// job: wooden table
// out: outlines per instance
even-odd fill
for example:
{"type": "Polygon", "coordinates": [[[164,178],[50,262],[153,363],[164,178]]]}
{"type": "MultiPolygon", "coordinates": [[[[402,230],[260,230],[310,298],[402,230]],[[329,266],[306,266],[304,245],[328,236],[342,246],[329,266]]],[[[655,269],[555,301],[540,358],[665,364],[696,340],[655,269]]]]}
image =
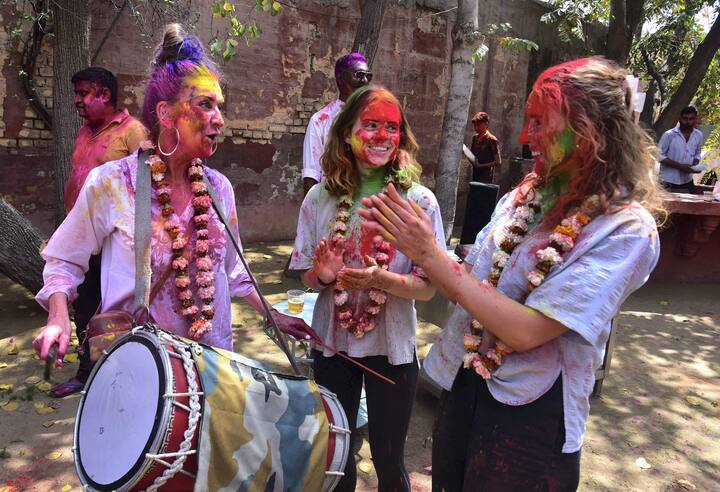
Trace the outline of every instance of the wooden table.
{"type": "Polygon", "coordinates": [[[720,264],[717,254],[720,248],[720,201],[714,200],[712,194],[707,192],[703,194],[664,193],[664,204],[670,214],[666,223],[660,230],[661,250],[659,262],[650,278],[656,280],[673,282],[694,283],[705,282],[714,283],[720,281],[720,264]]]}

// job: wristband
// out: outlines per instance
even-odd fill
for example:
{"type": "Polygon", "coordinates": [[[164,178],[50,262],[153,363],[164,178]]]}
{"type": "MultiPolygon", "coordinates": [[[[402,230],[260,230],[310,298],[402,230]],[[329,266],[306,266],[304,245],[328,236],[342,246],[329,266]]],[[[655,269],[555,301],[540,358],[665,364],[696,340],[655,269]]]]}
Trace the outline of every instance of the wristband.
{"type": "Polygon", "coordinates": [[[332,285],[336,282],[336,279],[333,279],[331,282],[327,283],[323,281],[320,277],[316,275],[317,280],[320,285],[324,287],[328,287],[332,285]]]}

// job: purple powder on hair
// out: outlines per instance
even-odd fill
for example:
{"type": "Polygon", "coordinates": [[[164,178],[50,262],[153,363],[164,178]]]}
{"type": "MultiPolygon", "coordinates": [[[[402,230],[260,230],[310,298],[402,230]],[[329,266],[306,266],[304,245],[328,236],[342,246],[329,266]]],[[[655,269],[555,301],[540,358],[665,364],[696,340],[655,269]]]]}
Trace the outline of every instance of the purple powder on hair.
{"type": "Polygon", "coordinates": [[[355,64],[359,62],[367,63],[367,59],[362,53],[356,52],[352,52],[338,59],[335,65],[335,79],[337,84],[339,85],[340,79],[340,74],[345,70],[352,67],[355,64]]]}

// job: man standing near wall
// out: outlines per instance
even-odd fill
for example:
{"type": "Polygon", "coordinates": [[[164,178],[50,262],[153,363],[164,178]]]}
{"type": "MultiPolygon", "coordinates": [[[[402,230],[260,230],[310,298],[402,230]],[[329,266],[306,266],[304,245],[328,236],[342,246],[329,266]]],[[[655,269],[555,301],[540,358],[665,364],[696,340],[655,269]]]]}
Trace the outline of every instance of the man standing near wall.
{"type": "Polygon", "coordinates": [[[665,132],[660,139],[658,146],[660,163],[659,177],[662,184],[668,191],[680,193],[694,193],[695,189],[692,173],[701,172],[703,168],[699,166],[703,141],[702,132],[695,128],[698,114],[696,108],[691,105],[681,110],[678,126],[665,132]]]}
{"type": "Polygon", "coordinates": [[[323,177],[320,161],[328,134],[335,118],[342,108],[348,97],[357,89],[371,82],[373,75],[368,66],[365,56],[360,53],[353,52],[338,59],[335,65],[335,78],[339,93],[338,99],[334,100],[312,116],[310,120],[306,131],[303,148],[303,187],[306,195],[312,186],[320,181],[323,177]]]}
{"type": "Polygon", "coordinates": [[[487,113],[483,112],[478,112],[473,116],[471,121],[475,131],[469,151],[464,145],[464,153],[473,165],[472,181],[489,184],[493,184],[495,179],[495,169],[500,166],[502,162],[500,156],[499,143],[496,137],[489,132],[489,117],[487,113]]]}
{"type": "MultiPolygon", "coordinates": [[[[90,171],[101,164],[124,157],[137,150],[141,141],[147,138],[147,131],[141,123],[130,115],[126,109],[117,109],[117,99],[118,91],[116,77],[109,71],[100,67],[90,67],[75,74],[71,79],[74,86],[75,104],[79,116],[85,120],[76,137],[71,161],[72,169],[66,185],[64,194],[66,213],[71,210],[90,171]]],[[[76,331],[79,341],[83,343],[87,323],[97,310],[100,303],[100,255],[95,255],[91,258],[85,280],[78,288],[78,297],[73,304],[75,316],[76,331]]],[[[85,340],[79,361],[79,367],[75,377],[52,388],[50,394],[54,397],[64,397],[82,390],[92,368],[92,363],[89,358],[89,349],[85,340]]]]}

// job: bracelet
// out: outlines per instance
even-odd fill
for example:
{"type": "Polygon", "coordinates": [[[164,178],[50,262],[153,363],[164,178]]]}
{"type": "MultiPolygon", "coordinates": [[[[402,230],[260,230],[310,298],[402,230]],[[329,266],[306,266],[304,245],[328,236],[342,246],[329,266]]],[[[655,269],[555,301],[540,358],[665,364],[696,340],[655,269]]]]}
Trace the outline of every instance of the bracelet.
{"type": "Polygon", "coordinates": [[[319,284],[324,287],[328,287],[332,285],[336,282],[336,279],[333,279],[331,282],[327,283],[323,281],[320,277],[316,275],[316,277],[318,281],[319,284]]]}

